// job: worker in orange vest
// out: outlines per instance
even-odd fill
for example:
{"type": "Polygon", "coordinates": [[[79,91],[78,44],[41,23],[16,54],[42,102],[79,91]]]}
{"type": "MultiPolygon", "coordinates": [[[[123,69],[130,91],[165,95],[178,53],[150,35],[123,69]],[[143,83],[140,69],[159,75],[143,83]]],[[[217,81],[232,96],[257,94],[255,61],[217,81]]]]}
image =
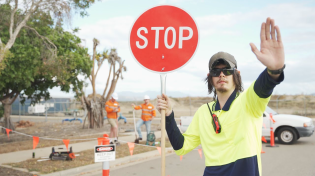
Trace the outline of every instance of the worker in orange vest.
{"type": "Polygon", "coordinates": [[[135,110],[139,110],[142,109],[142,113],[141,118],[138,122],[137,120],[136,128],[139,135],[139,136],[138,140],[142,140],[141,127],[144,123],[146,126],[147,135],[150,133],[151,129],[151,125],[152,119],[156,116],[156,112],[155,108],[150,102],[150,97],[147,95],[145,95],[144,98],[144,103],[138,106],[137,106],[134,104],[132,104],[132,105],[135,110]]]}
{"type": "Polygon", "coordinates": [[[119,103],[115,100],[118,100],[118,95],[117,93],[113,93],[111,96],[111,99],[105,103],[105,109],[107,113],[107,115],[108,121],[111,126],[111,128],[109,136],[110,138],[114,139],[114,142],[117,143],[118,133],[118,112],[120,112],[120,108],[119,103]]]}

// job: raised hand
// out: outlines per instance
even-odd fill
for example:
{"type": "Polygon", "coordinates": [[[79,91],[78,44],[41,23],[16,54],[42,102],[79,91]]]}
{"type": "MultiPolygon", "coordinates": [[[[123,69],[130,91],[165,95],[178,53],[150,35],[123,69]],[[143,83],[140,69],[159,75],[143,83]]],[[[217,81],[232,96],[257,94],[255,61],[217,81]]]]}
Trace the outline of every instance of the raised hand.
{"type": "Polygon", "coordinates": [[[250,43],[251,48],[253,52],[256,56],[258,60],[270,70],[276,70],[281,69],[284,65],[285,58],[284,49],[282,42],[279,26],[275,26],[275,20],[268,17],[265,24],[264,21],[261,26],[261,30],[260,37],[261,41],[260,46],[260,50],[258,50],[256,46],[252,43],[250,43]]]}

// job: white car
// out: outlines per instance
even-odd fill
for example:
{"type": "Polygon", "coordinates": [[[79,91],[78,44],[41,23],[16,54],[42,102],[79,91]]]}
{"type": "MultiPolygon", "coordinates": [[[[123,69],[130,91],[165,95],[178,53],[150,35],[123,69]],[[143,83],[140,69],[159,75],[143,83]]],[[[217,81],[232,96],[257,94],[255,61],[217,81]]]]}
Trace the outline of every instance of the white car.
{"type": "Polygon", "coordinates": [[[186,132],[187,129],[193,118],[193,116],[181,116],[180,119],[180,129],[182,133],[186,132]]]}
{"type": "Polygon", "coordinates": [[[311,118],[306,117],[302,116],[285,114],[279,114],[273,110],[271,108],[267,107],[263,115],[263,119],[262,136],[265,136],[270,137],[270,126],[273,127],[274,136],[278,138],[279,142],[285,144],[292,144],[297,141],[300,137],[307,137],[311,136],[314,132],[314,124],[311,118]],[[276,122],[274,124],[270,119],[270,113],[272,113],[273,118],[276,122]]]}
{"type": "MultiPolygon", "coordinates": [[[[292,144],[297,141],[300,137],[307,137],[311,136],[314,132],[314,124],[311,118],[306,117],[302,116],[283,114],[279,114],[273,110],[271,108],[267,107],[263,115],[263,117],[262,136],[269,137],[270,137],[270,126],[273,127],[274,136],[278,138],[279,142],[285,144],[292,144]],[[275,123],[272,122],[270,118],[270,113],[272,113],[273,118],[275,121],[275,123]]],[[[193,118],[193,116],[181,116],[180,119],[180,129],[183,133],[184,132],[186,131],[193,118]]]]}

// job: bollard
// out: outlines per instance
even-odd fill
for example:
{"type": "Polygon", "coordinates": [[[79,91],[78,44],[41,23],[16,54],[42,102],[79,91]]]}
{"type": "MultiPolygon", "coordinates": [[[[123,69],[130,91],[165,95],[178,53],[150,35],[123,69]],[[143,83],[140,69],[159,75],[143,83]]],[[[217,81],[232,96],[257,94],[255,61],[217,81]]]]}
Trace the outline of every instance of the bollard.
{"type": "Polygon", "coordinates": [[[270,127],[270,145],[266,145],[266,147],[278,147],[278,145],[275,145],[274,138],[274,136],[273,127],[270,127]]]}
{"type": "Polygon", "coordinates": [[[274,136],[273,127],[270,127],[270,136],[271,140],[270,138],[270,144],[272,147],[275,146],[274,141],[274,136]]]}
{"type": "MultiPolygon", "coordinates": [[[[110,172],[109,165],[109,161],[105,161],[105,163],[104,161],[102,166],[103,170],[103,174],[101,175],[105,176],[109,176],[109,170],[110,172]]],[[[104,136],[104,139],[102,145],[109,145],[110,143],[108,142],[110,142],[108,138],[107,139],[108,135],[106,134],[102,135],[104,136]]]]}
{"type": "MultiPolygon", "coordinates": [[[[271,122],[270,125],[270,145],[266,145],[266,147],[278,147],[278,145],[275,145],[274,139],[275,137],[274,136],[273,127],[271,126],[271,122]]],[[[270,114],[270,118],[273,123],[277,122],[273,119],[272,114],[271,112],[270,114]]]]}

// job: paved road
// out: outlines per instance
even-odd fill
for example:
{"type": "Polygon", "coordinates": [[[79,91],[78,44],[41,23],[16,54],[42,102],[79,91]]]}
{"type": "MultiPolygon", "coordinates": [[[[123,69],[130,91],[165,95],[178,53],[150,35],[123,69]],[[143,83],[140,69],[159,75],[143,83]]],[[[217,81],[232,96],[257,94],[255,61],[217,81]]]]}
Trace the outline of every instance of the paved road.
{"type": "MultiPolygon", "coordinates": [[[[271,148],[266,146],[266,144],[263,144],[263,149],[266,153],[262,154],[262,158],[263,176],[315,176],[315,135],[305,138],[300,138],[295,145],[285,145],[279,144],[276,140],[276,144],[280,146],[271,148]]],[[[204,159],[200,159],[198,151],[193,151],[188,154],[184,156],[181,162],[179,156],[173,154],[166,157],[166,175],[175,176],[198,176],[203,174],[204,166],[204,159]]],[[[161,165],[159,158],[148,161],[129,166],[118,168],[111,170],[111,176],[119,176],[124,175],[133,176],[157,176],[161,175],[160,170],[161,165]]]]}
{"type": "Polygon", "coordinates": [[[310,137],[301,138],[293,145],[283,145],[276,143],[280,147],[275,148],[265,147],[266,144],[263,145],[263,149],[266,153],[262,155],[263,175],[270,176],[315,176],[315,136],[314,134],[310,137]]]}
{"type": "MultiPolygon", "coordinates": [[[[180,157],[175,154],[173,154],[166,156],[166,175],[173,176],[196,176],[201,175],[203,174],[204,166],[204,158],[201,159],[199,155],[198,151],[195,150],[182,157],[184,158],[180,162],[180,157]]],[[[121,168],[116,168],[111,170],[110,173],[111,176],[160,176],[161,174],[161,162],[160,158],[159,158],[147,161],[133,165],[121,168]]],[[[92,176],[97,176],[97,174],[96,174],[92,176]]]]}

